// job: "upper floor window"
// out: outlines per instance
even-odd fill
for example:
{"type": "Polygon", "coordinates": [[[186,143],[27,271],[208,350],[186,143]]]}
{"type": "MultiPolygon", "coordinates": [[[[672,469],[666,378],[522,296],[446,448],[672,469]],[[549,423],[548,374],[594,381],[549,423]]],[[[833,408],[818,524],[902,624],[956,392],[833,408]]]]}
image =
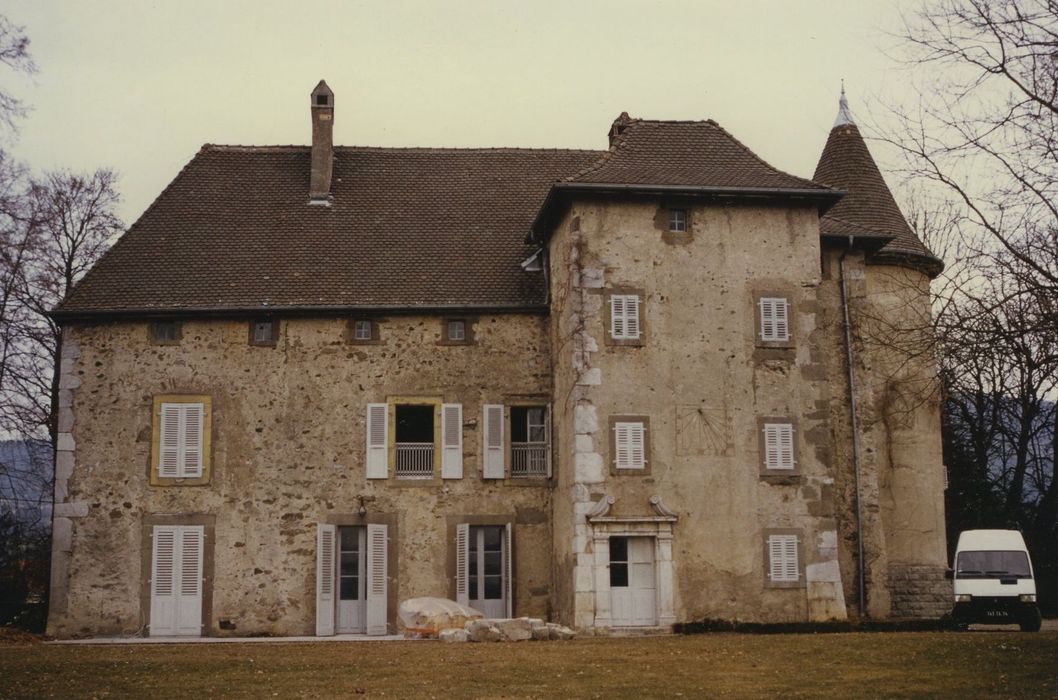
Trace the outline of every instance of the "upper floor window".
{"type": "Polygon", "coordinates": [[[154,342],[160,344],[175,344],[179,342],[181,338],[181,324],[177,321],[158,321],[151,324],[151,337],[154,342]]]}
{"type": "Polygon", "coordinates": [[[210,396],[173,396],[156,396],[154,402],[154,427],[152,443],[152,460],[151,481],[156,484],[174,480],[194,480],[190,483],[208,482],[210,458],[209,450],[211,429],[210,396]]]}
{"type": "Polygon", "coordinates": [[[678,233],[685,233],[688,229],[688,225],[687,210],[683,209],[668,209],[668,231],[678,233]]]}
{"type": "Polygon", "coordinates": [[[446,322],[446,340],[453,342],[462,342],[466,340],[466,321],[459,319],[451,319],[446,322]]]}
{"type": "Polygon", "coordinates": [[[619,470],[644,470],[647,465],[647,444],[646,440],[647,428],[645,420],[619,417],[613,420],[612,425],[613,438],[612,443],[614,469],[619,470]]]}
{"type": "Polygon", "coordinates": [[[269,346],[275,345],[278,333],[278,323],[274,320],[256,320],[251,323],[250,332],[250,340],[251,344],[269,346]]]}
{"type": "Polygon", "coordinates": [[[613,340],[638,340],[640,336],[640,296],[632,294],[612,294],[610,298],[610,335],[613,340]]]}
{"type": "Polygon", "coordinates": [[[793,471],[795,467],[794,444],[794,426],[789,423],[769,423],[763,423],[764,469],[771,471],[793,471]]]}
{"type": "Polygon", "coordinates": [[[353,339],[359,341],[367,341],[372,339],[372,323],[370,320],[360,319],[354,321],[353,339]]]}
{"type": "Polygon", "coordinates": [[[761,297],[758,302],[759,310],[759,332],[760,340],[766,342],[785,342],[790,340],[790,330],[788,314],[789,304],[785,297],[761,297]]]}
{"type": "Polygon", "coordinates": [[[511,477],[547,476],[549,472],[550,451],[548,437],[548,410],[546,406],[511,406],[510,411],[511,461],[511,477]]]}

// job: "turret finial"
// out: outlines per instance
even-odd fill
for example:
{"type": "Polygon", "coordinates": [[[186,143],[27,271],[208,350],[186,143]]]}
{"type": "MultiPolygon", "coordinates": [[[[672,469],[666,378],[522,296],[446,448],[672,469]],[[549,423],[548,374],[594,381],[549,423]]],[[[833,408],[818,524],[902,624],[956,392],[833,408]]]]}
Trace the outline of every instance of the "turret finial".
{"type": "Polygon", "coordinates": [[[839,111],[835,121],[833,127],[848,125],[856,125],[849,109],[846,97],[843,78],[841,84],[841,92],[839,102],[839,111]]]}

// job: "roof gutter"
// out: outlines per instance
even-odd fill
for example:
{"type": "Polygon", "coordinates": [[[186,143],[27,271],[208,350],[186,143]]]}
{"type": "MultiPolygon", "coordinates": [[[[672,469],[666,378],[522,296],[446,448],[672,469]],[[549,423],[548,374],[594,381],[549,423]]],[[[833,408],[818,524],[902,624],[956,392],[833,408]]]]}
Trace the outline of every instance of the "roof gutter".
{"type": "Polygon", "coordinates": [[[545,314],[550,310],[546,304],[476,305],[460,304],[434,305],[419,307],[390,305],[325,306],[310,306],[202,307],[158,308],[119,308],[75,311],[53,310],[47,315],[57,322],[184,318],[213,318],[312,317],[345,316],[360,314],[367,316],[469,313],[520,314],[545,314]]]}

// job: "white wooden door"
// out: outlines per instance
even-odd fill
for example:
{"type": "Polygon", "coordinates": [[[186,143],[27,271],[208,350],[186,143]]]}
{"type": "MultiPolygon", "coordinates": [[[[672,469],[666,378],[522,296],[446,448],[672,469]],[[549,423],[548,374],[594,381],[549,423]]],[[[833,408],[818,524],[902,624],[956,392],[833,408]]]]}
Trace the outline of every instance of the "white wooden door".
{"type": "Polygon", "coordinates": [[[337,626],[337,633],[364,633],[366,624],[366,529],[362,527],[339,527],[338,593],[337,626]]]}
{"type": "Polygon", "coordinates": [[[469,541],[467,563],[467,595],[469,606],[480,612],[487,618],[504,618],[508,616],[509,574],[507,565],[509,544],[507,540],[507,527],[501,526],[474,526],[469,528],[469,541]]]}
{"type": "Polygon", "coordinates": [[[152,531],[152,556],[150,636],[202,636],[202,620],[204,527],[200,526],[155,526],[152,531]]]}
{"type": "Polygon", "coordinates": [[[654,537],[610,537],[611,618],[613,626],[656,626],[656,580],[654,560],[654,537]]]}

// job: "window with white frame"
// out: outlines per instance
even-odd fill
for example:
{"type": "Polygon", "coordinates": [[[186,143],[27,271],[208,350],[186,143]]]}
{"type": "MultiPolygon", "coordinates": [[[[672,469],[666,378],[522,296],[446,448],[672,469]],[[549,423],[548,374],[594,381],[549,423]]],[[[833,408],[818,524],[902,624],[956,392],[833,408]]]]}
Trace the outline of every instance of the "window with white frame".
{"type": "Polygon", "coordinates": [[[759,308],[759,317],[760,339],[765,342],[784,342],[790,340],[790,332],[788,314],[789,304],[787,299],[783,297],[761,297],[758,302],[759,308]]]}
{"type": "Polygon", "coordinates": [[[668,209],[669,219],[669,231],[674,232],[683,233],[687,231],[687,211],[684,209],[668,209]]]}
{"type": "Polygon", "coordinates": [[[798,583],[800,579],[800,568],[798,546],[798,536],[794,534],[770,534],[767,538],[768,578],[773,583],[798,583]]]}
{"type": "Polygon", "coordinates": [[[462,342],[466,340],[466,324],[465,320],[456,319],[447,321],[446,326],[447,341],[458,342],[462,342]]]}
{"type": "Polygon", "coordinates": [[[368,341],[372,340],[372,321],[364,319],[359,319],[354,322],[354,329],[353,336],[355,341],[368,341]]]}
{"type": "Polygon", "coordinates": [[[640,421],[616,421],[614,425],[614,462],[617,470],[636,470],[645,469],[647,460],[646,455],[646,431],[644,423],[640,421]]]}
{"type": "Polygon", "coordinates": [[[257,320],[252,322],[251,329],[251,343],[255,345],[272,345],[276,343],[277,329],[277,323],[273,320],[257,320]]]}
{"type": "Polygon", "coordinates": [[[610,298],[610,333],[613,340],[638,340],[640,336],[640,296],[633,294],[613,294],[610,298]]]}
{"type": "Polygon", "coordinates": [[[794,426],[790,423],[765,423],[763,427],[764,465],[767,470],[790,471],[795,469],[794,442],[794,426]]]}

